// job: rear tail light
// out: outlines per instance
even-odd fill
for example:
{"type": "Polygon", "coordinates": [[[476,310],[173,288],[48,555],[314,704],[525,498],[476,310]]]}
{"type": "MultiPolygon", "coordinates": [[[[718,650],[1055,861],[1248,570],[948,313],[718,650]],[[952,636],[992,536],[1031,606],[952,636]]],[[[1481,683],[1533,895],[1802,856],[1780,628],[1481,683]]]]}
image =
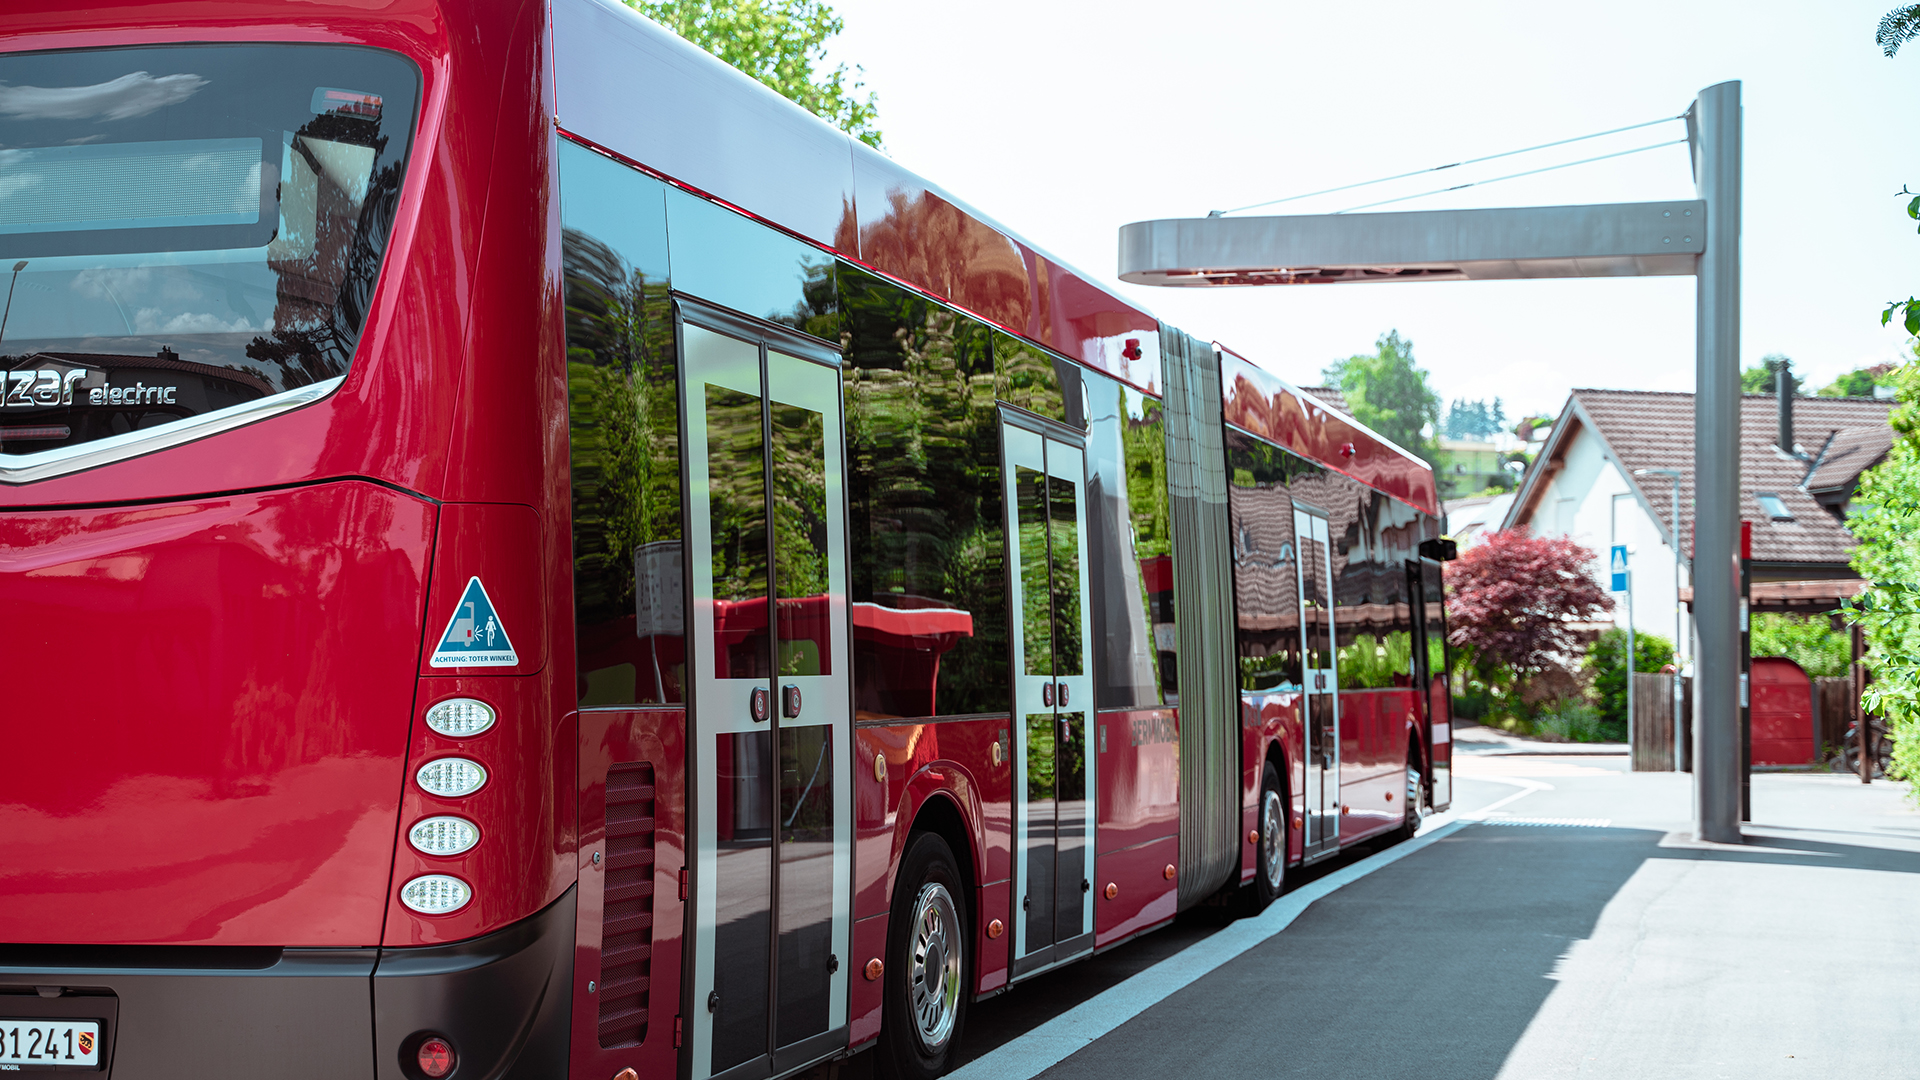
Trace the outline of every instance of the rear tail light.
{"type": "Polygon", "coordinates": [[[449,875],[432,874],[415,878],[404,885],[399,895],[402,903],[415,912],[430,915],[446,914],[459,910],[472,899],[471,888],[463,881],[449,875]]]}
{"type": "Polygon", "coordinates": [[[456,1061],[454,1052],[449,1042],[438,1036],[430,1036],[421,1043],[417,1053],[416,1062],[420,1072],[433,1080],[446,1077],[453,1071],[456,1061]]]}
{"type": "Polygon", "coordinates": [[[419,821],[408,831],[408,838],[413,847],[425,854],[439,856],[457,855],[475,847],[479,838],[479,831],[476,825],[465,819],[453,816],[436,816],[419,821]]]}
{"type": "Polygon", "coordinates": [[[456,797],[468,795],[480,789],[487,780],[486,770],[477,762],[465,758],[448,757],[436,759],[422,766],[416,774],[416,781],[422,789],[431,794],[443,797],[456,797]]]}
{"type": "Polygon", "coordinates": [[[452,737],[471,737],[485,732],[495,723],[496,713],[492,707],[480,701],[467,698],[455,698],[437,703],[428,710],[425,718],[429,727],[439,734],[452,737]]]}

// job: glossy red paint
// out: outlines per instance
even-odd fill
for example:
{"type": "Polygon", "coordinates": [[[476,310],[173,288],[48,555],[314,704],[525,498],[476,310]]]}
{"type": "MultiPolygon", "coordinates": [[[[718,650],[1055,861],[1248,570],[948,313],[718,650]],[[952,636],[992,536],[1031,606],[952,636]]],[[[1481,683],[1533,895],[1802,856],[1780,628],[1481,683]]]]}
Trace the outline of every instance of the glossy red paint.
{"type": "Polygon", "coordinates": [[[576,880],[573,850],[559,848],[560,837],[572,835],[571,764],[557,760],[573,739],[560,742],[569,713],[555,708],[546,681],[536,677],[489,676],[422,679],[414,717],[399,821],[400,841],[394,846],[384,945],[405,946],[454,941],[496,930],[537,911],[576,880]],[[482,841],[463,855],[444,857],[422,855],[404,840],[405,830],[424,817],[453,813],[479,825],[482,841]],[[426,873],[449,873],[473,886],[473,900],[454,914],[428,916],[414,913],[399,902],[398,891],[409,879],[426,873]],[[430,705],[452,697],[475,698],[494,706],[500,718],[490,730],[471,738],[449,738],[429,729],[423,719],[430,705]],[[430,761],[455,756],[480,762],[488,774],[486,784],[473,794],[450,799],[429,794],[418,786],[414,774],[430,761]],[[556,831],[554,823],[564,813],[568,828],[556,831]],[[570,781],[556,789],[556,772],[570,781]]]}
{"type": "Polygon", "coordinates": [[[1339,693],[1342,819],[1340,825],[1341,845],[1352,844],[1400,826],[1404,820],[1403,795],[1410,732],[1418,732],[1419,695],[1411,686],[1364,690],[1344,690],[1339,693]]]}
{"type": "Polygon", "coordinates": [[[1347,416],[1328,407],[1292,385],[1229,350],[1222,349],[1221,381],[1226,422],[1376,489],[1424,513],[1437,516],[1440,512],[1436,483],[1430,466],[1409,452],[1398,447],[1347,416]]]}
{"type": "Polygon", "coordinates": [[[530,506],[450,503],[442,505],[426,617],[427,630],[420,651],[420,672],[423,676],[532,674],[544,668],[549,635],[550,601],[541,558],[544,537],[539,516],[530,506]],[[520,662],[514,667],[434,667],[430,661],[465,595],[471,579],[479,579],[520,662]]]}
{"type": "MultiPolygon", "coordinates": [[[[1263,765],[1269,753],[1277,757],[1292,815],[1302,815],[1305,810],[1305,730],[1300,693],[1291,691],[1242,692],[1243,761],[1263,765]]],[[[1242,829],[1257,827],[1256,815],[1258,774],[1250,766],[1244,774],[1243,806],[1249,814],[1242,829]]],[[[1304,832],[1292,828],[1289,820],[1288,861],[1296,864],[1303,856],[1304,832]]],[[[1247,850],[1243,854],[1243,880],[1250,880],[1256,853],[1247,850]]]]}
{"type": "Polygon", "coordinates": [[[870,959],[884,959],[887,943],[888,915],[883,913],[854,921],[853,933],[854,976],[849,980],[849,1046],[858,1047],[878,1037],[882,1025],[883,1001],[883,982],[865,979],[860,974],[870,959]]]}
{"type": "Polygon", "coordinates": [[[671,1025],[678,1008],[685,907],[679,897],[678,884],[686,853],[684,745],[686,716],[680,709],[640,710],[593,709],[579,712],[578,798],[580,829],[577,864],[580,884],[573,991],[574,1009],[571,1072],[581,1076],[611,1076],[628,1067],[643,1076],[672,1076],[677,1056],[671,1025]],[[603,1047],[599,1033],[600,995],[607,988],[601,958],[606,863],[593,860],[593,853],[606,851],[606,778],[614,764],[644,762],[655,765],[655,819],[652,894],[651,951],[648,959],[646,1037],[636,1046],[603,1047]],[[597,984],[593,992],[586,990],[590,979],[597,984]]]}
{"type": "Polygon", "coordinates": [[[990,989],[1006,983],[1007,935],[994,942],[984,936],[989,907],[1004,921],[1011,870],[1011,764],[1004,752],[996,765],[992,754],[995,743],[1010,738],[1010,720],[1001,716],[973,720],[894,724],[856,728],[854,758],[856,831],[854,914],[859,921],[887,913],[895,887],[894,871],[923,809],[931,800],[943,799],[958,812],[968,835],[968,852],[955,851],[989,900],[976,904],[973,929],[977,948],[976,989],[990,989]],[[884,782],[875,779],[872,764],[876,756],[887,762],[884,782]]]}
{"type": "Polygon", "coordinates": [[[1097,872],[1101,888],[1095,891],[1095,913],[1096,947],[1110,946],[1170,921],[1177,912],[1177,881],[1164,877],[1165,865],[1178,865],[1178,835],[1172,835],[1114,851],[1102,851],[1098,857],[1097,872]],[[1107,882],[1117,886],[1116,896],[1109,899],[1103,890],[1107,882]]]}
{"type": "Polygon", "coordinates": [[[410,643],[418,640],[435,508],[427,502],[368,482],[345,482],[258,493],[126,507],[0,513],[0,598],[8,664],[33,673],[8,690],[8,757],[37,767],[12,769],[0,793],[0,922],[9,941],[326,946],[373,945],[380,941],[416,684],[410,643]]]}
{"type": "Polygon", "coordinates": [[[565,431],[535,430],[542,414],[527,362],[553,348],[512,322],[553,317],[523,291],[504,304],[504,288],[488,286],[503,274],[554,287],[558,253],[495,239],[516,215],[495,215],[488,233],[487,198],[492,185],[508,183],[516,201],[545,188],[546,136],[529,145],[527,117],[503,120],[502,103],[519,99],[531,113],[543,99],[532,90],[540,48],[540,6],[399,0],[375,10],[349,0],[288,5],[251,0],[73,6],[56,0],[16,0],[0,18],[0,50],[17,51],[197,41],[276,41],[356,44],[396,51],[422,70],[422,111],[391,242],[351,371],[338,392],[306,408],[183,446],[32,484],[0,486],[0,507],[152,501],[211,491],[252,490],[343,476],[369,477],[433,497],[540,503],[547,464],[526,447],[548,449],[565,431]],[[450,454],[462,469],[487,475],[449,480],[450,454]],[[477,300],[488,302],[486,327],[471,324],[477,300]],[[502,76],[529,89],[525,95],[502,95],[502,76]]]}
{"type": "Polygon", "coordinates": [[[1099,712],[1096,722],[1102,730],[1095,735],[1101,747],[1096,762],[1097,802],[1096,850],[1101,853],[1137,845],[1179,832],[1178,718],[1175,709],[1099,712]]]}
{"type": "Polygon", "coordinates": [[[1752,658],[1750,669],[1752,765],[1806,765],[1816,763],[1815,726],[1812,699],[1812,683],[1804,670],[1794,660],[1778,657],[1752,658]]]}

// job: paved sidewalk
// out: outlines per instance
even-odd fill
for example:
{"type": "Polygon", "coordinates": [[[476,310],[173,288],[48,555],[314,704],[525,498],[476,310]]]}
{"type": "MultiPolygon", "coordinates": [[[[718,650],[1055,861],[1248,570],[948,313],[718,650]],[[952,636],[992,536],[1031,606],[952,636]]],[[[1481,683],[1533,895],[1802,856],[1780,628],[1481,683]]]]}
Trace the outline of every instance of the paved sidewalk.
{"type": "Polygon", "coordinates": [[[1508,755],[1520,754],[1562,756],[1623,755],[1629,751],[1626,743],[1578,743],[1552,742],[1516,736],[1495,728],[1477,724],[1455,725],[1452,731],[1455,753],[1508,755]]]}
{"type": "Polygon", "coordinates": [[[1166,1076],[1491,1078],[1920,1077],[1920,814],[1903,800],[1903,786],[1817,774],[1755,776],[1756,821],[1742,846],[1703,845],[1690,840],[1691,778],[1683,774],[1629,774],[1621,756],[1461,756],[1455,806],[1465,812],[1521,796],[1315,902],[1285,929],[1140,1012],[1040,1075],[1068,1080],[1165,1080],[1166,1076]]]}

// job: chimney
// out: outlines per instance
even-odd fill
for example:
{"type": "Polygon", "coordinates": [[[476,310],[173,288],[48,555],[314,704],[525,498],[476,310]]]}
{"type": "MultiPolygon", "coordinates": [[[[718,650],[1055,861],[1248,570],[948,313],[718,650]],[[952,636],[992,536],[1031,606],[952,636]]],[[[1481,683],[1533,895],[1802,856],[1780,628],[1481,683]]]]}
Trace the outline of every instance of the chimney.
{"type": "Polygon", "coordinates": [[[1790,372],[1790,362],[1782,358],[1775,367],[1778,419],[1777,447],[1784,453],[1797,458],[1793,434],[1793,378],[1790,372]]]}

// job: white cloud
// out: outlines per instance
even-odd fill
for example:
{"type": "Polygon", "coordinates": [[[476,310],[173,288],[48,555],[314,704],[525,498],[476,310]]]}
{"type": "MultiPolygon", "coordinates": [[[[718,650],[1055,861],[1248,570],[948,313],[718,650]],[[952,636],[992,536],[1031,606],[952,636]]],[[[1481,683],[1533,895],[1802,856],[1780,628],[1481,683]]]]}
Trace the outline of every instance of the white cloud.
{"type": "Polygon", "coordinates": [[[211,313],[196,313],[184,312],[170,315],[158,308],[140,308],[134,315],[134,330],[141,335],[245,332],[258,330],[244,317],[228,322],[211,313]]]}
{"type": "Polygon", "coordinates": [[[0,114],[26,120],[80,120],[96,118],[115,121],[136,118],[187,100],[207,84],[207,80],[197,75],[182,73],[155,78],[145,71],[138,71],[98,85],[73,87],[0,86],[0,114]]]}

